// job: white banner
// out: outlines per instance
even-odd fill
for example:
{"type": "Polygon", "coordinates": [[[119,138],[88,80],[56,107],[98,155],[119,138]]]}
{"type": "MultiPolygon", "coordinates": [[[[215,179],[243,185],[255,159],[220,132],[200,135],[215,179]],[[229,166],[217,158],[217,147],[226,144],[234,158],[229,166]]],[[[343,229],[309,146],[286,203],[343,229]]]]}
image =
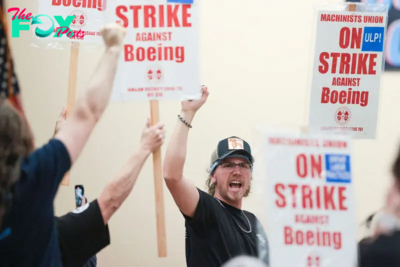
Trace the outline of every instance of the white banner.
{"type": "Polygon", "coordinates": [[[168,4],[166,0],[114,0],[107,3],[106,17],[108,22],[117,22],[126,27],[127,33],[125,38],[124,51],[120,58],[113,91],[112,100],[120,101],[137,100],[147,100],[178,99],[184,98],[197,99],[201,97],[201,85],[199,81],[199,34],[198,1],[193,4],[168,4]]]}
{"type": "Polygon", "coordinates": [[[351,149],[349,140],[342,136],[324,137],[317,135],[279,134],[265,134],[265,140],[266,172],[268,187],[265,199],[268,204],[268,229],[267,234],[270,241],[271,267],[293,267],[357,267],[357,244],[353,180],[351,164],[351,149]]]}
{"type": "MultiPolygon", "coordinates": [[[[55,42],[59,41],[92,43],[99,44],[103,44],[103,41],[100,30],[104,23],[104,16],[103,11],[108,0],[37,0],[39,4],[38,9],[38,15],[48,15],[53,21],[41,18],[43,26],[38,24],[37,26],[44,29],[51,27],[51,24],[54,23],[54,34],[44,39],[55,42]],[[71,38],[66,33],[58,36],[55,34],[59,32],[58,27],[65,26],[59,24],[56,20],[54,16],[61,16],[65,21],[69,15],[75,17],[68,26],[75,36],[71,38]]],[[[36,26],[31,28],[35,30],[36,26]]]]}
{"type": "Polygon", "coordinates": [[[354,138],[375,139],[378,116],[380,82],[382,69],[384,44],[386,33],[387,13],[381,13],[340,11],[342,12],[324,11],[318,11],[315,53],[313,68],[309,122],[311,128],[323,131],[354,131],[354,138]]]}

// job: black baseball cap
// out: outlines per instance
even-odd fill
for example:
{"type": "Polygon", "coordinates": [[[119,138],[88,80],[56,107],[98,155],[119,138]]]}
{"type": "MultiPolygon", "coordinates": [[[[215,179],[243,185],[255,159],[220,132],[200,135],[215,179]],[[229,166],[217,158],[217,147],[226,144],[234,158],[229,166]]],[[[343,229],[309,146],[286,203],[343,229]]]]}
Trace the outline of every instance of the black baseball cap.
{"type": "Polygon", "coordinates": [[[213,152],[211,155],[210,169],[210,173],[212,173],[216,166],[223,160],[227,158],[234,157],[242,157],[248,160],[252,164],[254,163],[254,159],[251,153],[251,148],[249,144],[244,140],[240,138],[235,136],[231,136],[218,142],[217,148],[213,152]]]}

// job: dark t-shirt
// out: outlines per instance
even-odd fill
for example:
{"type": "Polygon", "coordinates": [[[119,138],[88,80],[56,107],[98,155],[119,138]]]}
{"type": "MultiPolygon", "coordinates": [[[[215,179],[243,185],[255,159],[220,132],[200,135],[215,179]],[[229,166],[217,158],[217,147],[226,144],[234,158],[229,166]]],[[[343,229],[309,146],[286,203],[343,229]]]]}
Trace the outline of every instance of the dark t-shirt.
{"type": "Polygon", "coordinates": [[[359,267],[400,267],[400,231],[397,231],[389,235],[379,235],[376,239],[366,238],[359,242],[359,267]]]}
{"type": "Polygon", "coordinates": [[[188,267],[219,267],[230,259],[236,256],[243,255],[258,257],[268,265],[269,261],[268,241],[264,230],[261,224],[254,214],[241,210],[229,205],[198,189],[199,193],[199,202],[193,218],[185,216],[186,236],[186,258],[188,267]],[[249,222],[251,226],[251,233],[250,231],[249,222]]]}
{"type": "Polygon", "coordinates": [[[0,230],[0,265],[3,266],[60,267],[61,263],[57,233],[54,223],[54,215],[53,202],[60,183],[66,172],[70,169],[71,163],[69,154],[62,142],[54,138],[41,148],[30,154],[29,157],[21,161],[21,173],[18,181],[13,185],[12,192],[13,193],[11,210],[5,216],[3,225],[0,230]]]}
{"type": "Polygon", "coordinates": [[[55,218],[56,223],[59,235],[59,240],[62,259],[63,267],[91,267],[96,266],[96,259],[95,255],[110,244],[110,237],[108,225],[105,225],[97,199],[92,202],[88,203],[77,209],[63,216],[55,218]]]}

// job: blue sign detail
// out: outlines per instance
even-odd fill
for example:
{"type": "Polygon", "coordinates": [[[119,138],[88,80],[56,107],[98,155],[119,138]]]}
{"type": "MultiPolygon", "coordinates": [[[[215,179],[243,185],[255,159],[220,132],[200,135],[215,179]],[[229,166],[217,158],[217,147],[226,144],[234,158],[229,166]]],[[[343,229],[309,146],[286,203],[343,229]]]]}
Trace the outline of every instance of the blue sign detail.
{"type": "Polygon", "coordinates": [[[350,156],[348,155],[332,154],[328,154],[326,155],[325,156],[325,164],[326,182],[329,183],[351,183],[351,175],[350,160],[350,156]]]}
{"type": "Polygon", "coordinates": [[[384,27],[364,27],[363,35],[362,48],[361,50],[363,51],[378,52],[382,52],[383,50],[384,38],[384,27]]]}
{"type": "Polygon", "coordinates": [[[174,3],[189,4],[193,4],[193,0],[167,0],[167,3],[174,3]]]}

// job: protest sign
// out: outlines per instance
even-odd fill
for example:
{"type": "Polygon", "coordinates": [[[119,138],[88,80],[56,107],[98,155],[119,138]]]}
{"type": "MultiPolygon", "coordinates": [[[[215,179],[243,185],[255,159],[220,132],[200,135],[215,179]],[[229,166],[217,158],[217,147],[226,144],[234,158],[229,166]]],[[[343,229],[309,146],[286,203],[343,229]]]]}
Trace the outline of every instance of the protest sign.
{"type": "Polygon", "coordinates": [[[184,4],[168,3],[164,0],[147,1],[143,0],[117,0],[108,2],[106,13],[107,21],[119,23],[127,28],[123,54],[120,59],[116,76],[112,97],[112,101],[147,100],[154,100],[173,99],[180,100],[184,98],[197,99],[201,97],[199,77],[199,39],[198,4],[184,4]]]}
{"type": "Polygon", "coordinates": [[[309,118],[309,127],[323,131],[352,131],[354,138],[375,139],[378,116],[380,83],[384,60],[383,53],[386,33],[387,13],[383,12],[360,12],[338,11],[318,11],[315,51],[312,73],[312,79],[309,118]]]}
{"type": "Polygon", "coordinates": [[[318,135],[277,133],[269,133],[265,135],[264,150],[268,190],[265,199],[268,209],[268,236],[271,244],[270,248],[271,266],[328,267],[352,267],[357,266],[357,244],[354,195],[351,155],[351,144],[345,137],[337,135],[331,137],[318,135]]]}
{"type": "MultiPolygon", "coordinates": [[[[156,124],[159,120],[159,109],[158,100],[165,100],[199,99],[201,95],[199,76],[199,46],[198,3],[190,4],[190,1],[170,3],[164,0],[117,0],[108,2],[105,14],[105,21],[118,23],[126,28],[126,34],[123,53],[120,57],[111,98],[112,101],[119,101],[150,100],[151,124],[156,124]]],[[[153,164],[155,191],[158,250],[159,257],[166,257],[167,253],[166,244],[166,232],[164,212],[162,170],[161,149],[153,153],[153,164]]]]}
{"type": "MultiPolygon", "coordinates": [[[[105,7],[106,0],[80,0],[76,1],[66,0],[38,0],[38,14],[45,14],[51,16],[61,16],[65,18],[69,16],[73,16],[73,19],[66,21],[66,26],[70,28],[70,30],[74,32],[74,37],[71,38],[65,34],[58,36],[54,34],[46,38],[45,42],[60,42],[58,41],[93,43],[98,44],[102,44],[103,41],[100,30],[103,25],[103,11],[105,7]]],[[[44,19],[43,23],[45,28],[46,24],[51,22],[44,19]]],[[[56,28],[65,25],[56,25],[56,28]]],[[[54,29],[54,33],[56,33],[56,29],[54,29]]]]}

